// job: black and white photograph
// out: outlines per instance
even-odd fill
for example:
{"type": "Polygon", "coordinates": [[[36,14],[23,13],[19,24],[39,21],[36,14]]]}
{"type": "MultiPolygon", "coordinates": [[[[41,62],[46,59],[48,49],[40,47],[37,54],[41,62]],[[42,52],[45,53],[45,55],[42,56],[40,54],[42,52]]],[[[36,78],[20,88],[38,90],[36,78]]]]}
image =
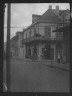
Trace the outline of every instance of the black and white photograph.
{"type": "Polygon", "coordinates": [[[69,93],[70,91],[70,3],[5,3],[4,6],[4,40],[3,59],[3,92],[60,92],[69,93]]]}

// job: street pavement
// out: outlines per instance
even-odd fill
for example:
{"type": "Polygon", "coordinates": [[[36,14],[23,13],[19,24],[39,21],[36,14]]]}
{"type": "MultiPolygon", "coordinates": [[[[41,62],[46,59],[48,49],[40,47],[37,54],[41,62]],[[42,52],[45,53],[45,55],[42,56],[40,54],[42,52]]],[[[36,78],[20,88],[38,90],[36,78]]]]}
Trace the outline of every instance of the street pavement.
{"type": "MultiPolygon", "coordinates": [[[[45,66],[40,62],[32,62],[19,59],[11,59],[11,63],[10,61],[11,67],[11,92],[69,92],[70,84],[69,85],[70,81],[70,73],[67,71],[62,70],[58,69],[45,66]]],[[[6,63],[4,60],[4,81],[6,84],[6,63]]]]}

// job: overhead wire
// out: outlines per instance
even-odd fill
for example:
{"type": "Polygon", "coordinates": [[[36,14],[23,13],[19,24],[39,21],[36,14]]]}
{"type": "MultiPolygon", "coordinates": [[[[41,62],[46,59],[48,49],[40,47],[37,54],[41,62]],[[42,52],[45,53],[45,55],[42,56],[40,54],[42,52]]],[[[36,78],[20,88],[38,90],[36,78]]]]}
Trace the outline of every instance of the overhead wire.
{"type": "MultiPolygon", "coordinates": [[[[13,26],[9,28],[22,28],[27,27],[25,29],[29,27],[27,26],[19,27],[15,27],[13,26]]],[[[43,26],[38,26],[41,27],[45,27],[43,26]]],[[[6,28],[8,27],[3,27],[6,28]]],[[[37,26],[36,25],[36,27],[37,27],[37,26]]]]}

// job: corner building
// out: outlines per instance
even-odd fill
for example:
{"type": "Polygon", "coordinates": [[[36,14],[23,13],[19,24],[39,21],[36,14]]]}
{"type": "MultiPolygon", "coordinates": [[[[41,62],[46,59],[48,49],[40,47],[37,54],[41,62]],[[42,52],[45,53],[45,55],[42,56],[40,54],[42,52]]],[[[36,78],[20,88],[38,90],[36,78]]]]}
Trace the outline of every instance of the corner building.
{"type": "Polygon", "coordinates": [[[66,25],[69,23],[70,12],[67,8],[67,10],[59,10],[59,6],[56,6],[56,9],[52,9],[52,6],[49,6],[49,8],[43,15],[39,15],[33,14],[32,17],[32,24],[23,31],[23,42],[22,40],[24,51],[24,58],[31,58],[36,57],[34,58],[39,59],[38,56],[40,56],[40,59],[43,60],[50,60],[52,59],[53,61],[57,61],[57,54],[60,53],[61,63],[63,60],[63,32],[53,32],[53,30],[57,30],[56,29],[66,25]]]}

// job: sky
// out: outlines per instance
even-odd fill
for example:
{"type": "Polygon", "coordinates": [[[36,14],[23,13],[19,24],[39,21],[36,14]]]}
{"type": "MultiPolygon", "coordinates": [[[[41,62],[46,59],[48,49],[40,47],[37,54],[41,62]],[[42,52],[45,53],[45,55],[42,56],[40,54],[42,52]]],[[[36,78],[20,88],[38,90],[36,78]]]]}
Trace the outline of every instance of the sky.
{"type": "MultiPolygon", "coordinates": [[[[46,11],[48,10],[50,4],[51,6],[52,4],[52,9],[55,9],[56,5],[59,5],[59,9],[63,10],[66,9],[70,9],[70,4],[68,3],[11,3],[11,27],[10,31],[11,29],[10,36],[11,38],[16,35],[17,30],[18,31],[22,31],[24,27],[25,28],[28,27],[31,23],[32,25],[32,14],[36,14],[41,15],[46,11]],[[19,27],[21,28],[18,28],[19,27]]],[[[7,36],[7,27],[6,29],[7,25],[7,3],[6,5],[5,11],[4,16],[5,14],[4,19],[4,42],[6,42],[7,36]]]]}

